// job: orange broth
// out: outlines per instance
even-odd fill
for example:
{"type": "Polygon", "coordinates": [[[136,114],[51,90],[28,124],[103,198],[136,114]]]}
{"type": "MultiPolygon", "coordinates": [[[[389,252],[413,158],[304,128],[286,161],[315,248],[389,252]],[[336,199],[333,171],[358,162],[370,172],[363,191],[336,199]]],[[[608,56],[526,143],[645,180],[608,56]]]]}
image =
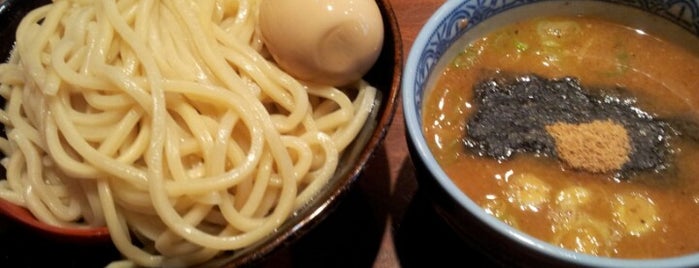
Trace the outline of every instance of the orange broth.
{"type": "Polygon", "coordinates": [[[682,48],[640,31],[600,19],[584,17],[541,17],[511,24],[471,43],[446,66],[424,103],[423,130],[432,151],[445,171],[459,187],[489,213],[535,237],[572,250],[595,255],[628,258],[646,258],[669,257],[699,252],[699,141],[681,136],[671,138],[672,168],[659,173],[649,172],[637,174],[627,180],[617,180],[610,174],[595,174],[569,169],[557,159],[521,153],[502,161],[470,154],[462,142],[468,117],[476,110],[472,86],[491,70],[525,74],[533,73],[548,78],[571,76],[578,77],[583,86],[612,88],[621,87],[628,89],[638,100],[637,106],[658,118],[699,118],[699,56],[682,48]]]}

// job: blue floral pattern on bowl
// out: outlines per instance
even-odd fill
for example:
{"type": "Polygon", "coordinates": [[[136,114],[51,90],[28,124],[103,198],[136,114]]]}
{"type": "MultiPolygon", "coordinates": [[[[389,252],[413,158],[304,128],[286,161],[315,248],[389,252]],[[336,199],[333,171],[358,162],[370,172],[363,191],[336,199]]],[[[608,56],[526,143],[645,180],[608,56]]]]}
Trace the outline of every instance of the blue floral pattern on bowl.
{"type": "MultiPolygon", "coordinates": [[[[421,107],[423,93],[431,72],[441,57],[449,48],[458,39],[468,30],[488,18],[511,9],[534,2],[541,2],[534,0],[472,0],[462,2],[441,20],[437,24],[436,29],[429,38],[416,66],[414,83],[415,95],[415,107],[421,107]]],[[[668,0],[664,1],[654,0],[601,0],[604,2],[623,5],[644,10],[664,18],[678,25],[694,34],[699,36],[699,6],[697,2],[690,0],[668,0]]],[[[560,1],[558,0],[545,0],[549,1],[560,1]]]]}

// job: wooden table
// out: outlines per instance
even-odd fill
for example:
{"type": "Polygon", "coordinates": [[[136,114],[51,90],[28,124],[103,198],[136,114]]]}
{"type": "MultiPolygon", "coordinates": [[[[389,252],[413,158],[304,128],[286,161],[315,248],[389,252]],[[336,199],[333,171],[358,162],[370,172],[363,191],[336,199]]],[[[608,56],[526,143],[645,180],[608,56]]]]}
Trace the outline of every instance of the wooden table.
{"type": "MultiPolygon", "coordinates": [[[[377,268],[402,267],[442,267],[456,263],[472,263],[480,262],[491,263],[483,255],[457,238],[455,233],[436,215],[431,206],[419,190],[415,176],[415,169],[408,155],[404,126],[402,107],[398,106],[392,125],[383,144],[358,181],[358,185],[340,205],[336,211],[292,246],[276,252],[261,264],[262,267],[373,267],[377,268]]],[[[432,13],[442,4],[445,0],[391,0],[401,31],[404,53],[406,58],[418,32],[432,13]]]]}

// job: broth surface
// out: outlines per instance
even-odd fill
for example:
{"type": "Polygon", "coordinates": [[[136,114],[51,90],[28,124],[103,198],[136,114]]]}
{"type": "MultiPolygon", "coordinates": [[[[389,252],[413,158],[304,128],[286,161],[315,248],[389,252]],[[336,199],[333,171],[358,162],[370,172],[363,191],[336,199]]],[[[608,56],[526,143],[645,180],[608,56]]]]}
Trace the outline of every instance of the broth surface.
{"type": "Polygon", "coordinates": [[[696,132],[699,119],[699,57],[686,50],[641,31],[595,18],[583,17],[542,17],[514,23],[498,30],[470,44],[448,64],[425,100],[423,120],[424,132],[432,151],[445,171],[459,187],[489,213],[535,237],[572,250],[595,255],[628,258],[650,258],[676,256],[699,251],[699,191],[699,143],[696,132]],[[474,102],[473,85],[496,72],[538,75],[547,78],[576,77],[587,88],[626,89],[637,101],[636,106],[658,118],[676,125],[681,134],[670,139],[672,152],[670,168],[661,172],[641,172],[621,181],[610,174],[597,174],[569,169],[558,159],[518,153],[505,161],[479,156],[468,151],[463,143],[468,118],[478,108],[474,102]]]}

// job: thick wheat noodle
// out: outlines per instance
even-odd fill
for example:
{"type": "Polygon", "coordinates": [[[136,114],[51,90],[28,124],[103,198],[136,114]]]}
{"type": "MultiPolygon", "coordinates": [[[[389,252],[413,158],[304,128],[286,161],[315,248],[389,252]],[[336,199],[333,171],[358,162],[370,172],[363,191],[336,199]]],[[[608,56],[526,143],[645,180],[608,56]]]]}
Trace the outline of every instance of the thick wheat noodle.
{"type": "Polygon", "coordinates": [[[361,80],[354,87],[341,89],[298,81],[278,68],[265,51],[256,26],[258,1],[190,0],[157,1],[75,0],[57,0],[29,13],[18,26],[16,44],[9,60],[0,66],[0,94],[7,102],[0,119],[6,130],[7,138],[0,141],[7,178],[0,181],[0,198],[24,207],[45,223],[66,228],[108,227],[113,242],[125,258],[122,262],[146,266],[184,266],[206,262],[223,251],[240,249],[258,241],[278,228],[292,212],[307,202],[335,174],[341,152],[354,140],[373,108],[377,90],[361,80]]]}

